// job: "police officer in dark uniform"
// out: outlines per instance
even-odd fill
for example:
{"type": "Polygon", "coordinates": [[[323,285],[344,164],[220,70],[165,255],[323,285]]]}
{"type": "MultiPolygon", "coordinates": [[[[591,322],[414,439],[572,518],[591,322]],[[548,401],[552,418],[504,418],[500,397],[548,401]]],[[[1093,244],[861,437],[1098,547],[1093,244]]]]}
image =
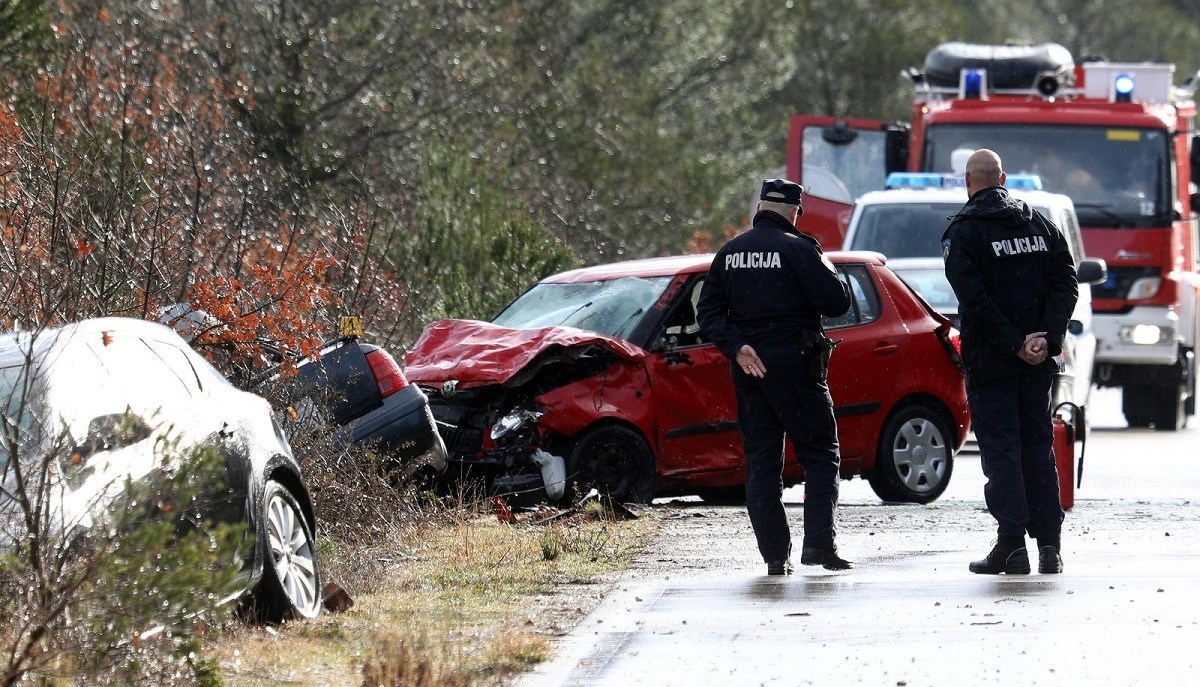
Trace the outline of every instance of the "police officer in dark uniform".
{"type": "Polygon", "coordinates": [[[1062,233],[1054,224],[1022,201],[1012,198],[1002,186],[1006,178],[998,154],[983,148],[970,156],[965,170],[969,202],[953,217],[942,239],[946,275],[957,296],[962,324],[962,352],[967,371],[968,404],[986,478],[985,501],[998,526],[998,540],[985,559],[970,563],[969,570],[981,574],[1028,574],[1031,568],[1025,542],[1026,532],[1038,542],[1040,574],[1062,572],[1060,531],[1064,515],[1059,499],[1058,477],[1052,452],[1051,388],[1058,368],[1052,357],[1061,353],[1063,340],[1079,292],[1073,261],[1062,233]]]}
{"type": "Polygon", "coordinates": [[[804,533],[801,563],[836,570],[852,568],[853,564],[837,556],[834,515],[838,497],[840,457],[832,403],[825,378],[831,347],[821,328],[820,317],[843,315],[850,307],[849,291],[815,239],[796,230],[795,221],[801,213],[802,186],[783,179],[764,180],[752,228],[727,242],[715,256],[698,301],[697,317],[702,330],[730,359],[745,457],[747,508],[759,549],[771,575],[791,574],[791,536],[782,501],[785,432],[805,470],[804,533]]]}

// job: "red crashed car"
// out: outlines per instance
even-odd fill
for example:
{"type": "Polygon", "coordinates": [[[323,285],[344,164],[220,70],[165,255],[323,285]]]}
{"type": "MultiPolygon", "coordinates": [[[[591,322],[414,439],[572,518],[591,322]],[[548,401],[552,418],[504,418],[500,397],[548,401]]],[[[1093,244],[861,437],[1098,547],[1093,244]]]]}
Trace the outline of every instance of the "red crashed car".
{"type": "MultiPolygon", "coordinates": [[[[697,494],[707,499],[734,500],[744,492],[743,456],[727,359],[701,334],[694,311],[712,255],[691,255],[610,264],[564,272],[540,281],[489,322],[447,319],[428,325],[406,358],[406,375],[425,391],[450,454],[451,472],[481,475],[496,492],[562,499],[567,484],[598,489],[624,501],[646,501],[658,495],[697,494]]],[[[855,303],[845,316],[824,321],[830,338],[841,341],[832,358],[829,382],[836,409],[844,477],[865,476],[883,500],[927,503],[944,492],[952,473],[954,455],[969,433],[969,419],[956,330],[887,267],[882,254],[849,252],[829,254],[841,275],[851,286],[855,303]]],[[[789,458],[782,479],[790,486],[803,480],[802,466],[789,458]]]]}

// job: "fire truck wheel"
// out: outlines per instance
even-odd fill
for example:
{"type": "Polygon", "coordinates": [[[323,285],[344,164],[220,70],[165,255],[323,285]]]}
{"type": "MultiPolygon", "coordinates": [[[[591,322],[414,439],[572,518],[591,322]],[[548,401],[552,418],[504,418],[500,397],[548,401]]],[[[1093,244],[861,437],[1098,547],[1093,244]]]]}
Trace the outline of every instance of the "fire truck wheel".
{"type": "Polygon", "coordinates": [[[655,459],[648,445],[639,433],[623,426],[606,426],[594,429],[584,434],[576,444],[568,463],[569,473],[576,475],[584,493],[593,488],[609,496],[616,502],[648,503],[653,499],[657,476],[655,459]]]}
{"type": "Polygon", "coordinates": [[[1130,428],[1143,428],[1152,425],[1159,431],[1177,431],[1186,425],[1185,405],[1180,388],[1175,385],[1160,386],[1156,385],[1128,385],[1122,388],[1122,411],[1130,428]]]}
{"type": "Polygon", "coordinates": [[[867,475],[871,487],[882,500],[890,502],[928,503],[938,498],[947,488],[953,469],[953,435],[941,413],[924,404],[917,403],[900,408],[889,417],[880,436],[875,468],[867,475]]]}

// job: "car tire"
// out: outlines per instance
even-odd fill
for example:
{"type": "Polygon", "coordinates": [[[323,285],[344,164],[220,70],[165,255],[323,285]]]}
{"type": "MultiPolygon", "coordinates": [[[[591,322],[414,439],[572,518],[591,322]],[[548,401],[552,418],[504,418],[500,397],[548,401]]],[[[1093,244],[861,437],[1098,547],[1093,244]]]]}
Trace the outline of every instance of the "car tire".
{"type": "Polygon", "coordinates": [[[298,501],[290,490],[279,482],[268,480],[264,489],[259,515],[261,558],[263,565],[261,578],[253,596],[253,615],[259,620],[273,623],[297,617],[314,618],[320,614],[323,600],[320,572],[315,551],[313,529],[298,501]]]}
{"type": "Polygon", "coordinates": [[[886,502],[929,503],[938,498],[948,486],[953,470],[953,435],[942,415],[926,404],[912,404],[896,410],[887,420],[880,436],[875,468],[868,474],[868,481],[877,495],[886,502]]]}
{"type": "Polygon", "coordinates": [[[628,428],[619,426],[607,426],[594,429],[585,434],[576,442],[570,458],[569,473],[580,483],[582,494],[593,488],[617,502],[648,503],[653,499],[657,478],[655,459],[646,442],[639,433],[628,428]]]}

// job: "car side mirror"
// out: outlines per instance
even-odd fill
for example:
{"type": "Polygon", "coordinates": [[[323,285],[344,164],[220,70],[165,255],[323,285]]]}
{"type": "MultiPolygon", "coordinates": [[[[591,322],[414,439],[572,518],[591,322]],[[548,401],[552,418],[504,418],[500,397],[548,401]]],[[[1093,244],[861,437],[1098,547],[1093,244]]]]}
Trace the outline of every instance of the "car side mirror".
{"type": "Polygon", "coordinates": [[[75,448],[75,453],[81,458],[85,458],[97,452],[119,450],[150,437],[151,429],[144,419],[134,413],[127,411],[123,413],[102,415],[94,418],[89,423],[87,434],[82,444],[75,448]]]}
{"type": "Polygon", "coordinates": [[[1077,278],[1080,283],[1095,284],[1100,284],[1106,281],[1107,277],[1107,266],[1104,260],[1096,258],[1086,258],[1081,260],[1077,268],[1077,278]]]}
{"type": "Polygon", "coordinates": [[[1073,335],[1078,336],[1082,334],[1083,330],[1083,323],[1078,320],[1073,319],[1068,322],[1067,331],[1073,335]]]}

